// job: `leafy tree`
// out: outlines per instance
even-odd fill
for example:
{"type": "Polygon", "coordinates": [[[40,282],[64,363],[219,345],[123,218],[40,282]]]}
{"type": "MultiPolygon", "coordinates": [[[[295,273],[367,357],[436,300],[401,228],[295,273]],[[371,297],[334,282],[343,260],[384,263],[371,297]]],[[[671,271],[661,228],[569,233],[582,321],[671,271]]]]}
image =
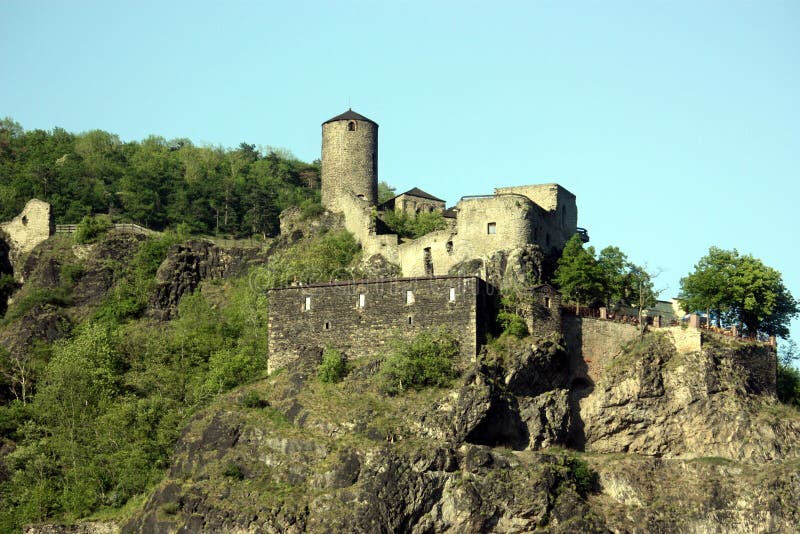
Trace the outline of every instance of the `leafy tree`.
{"type": "Polygon", "coordinates": [[[593,247],[583,248],[583,243],[579,235],[575,234],[566,244],[561,257],[558,261],[555,273],[554,281],[559,287],[566,300],[575,304],[578,311],[582,305],[586,305],[603,298],[605,290],[603,272],[594,255],[593,247]]]}
{"type": "Polygon", "coordinates": [[[396,196],[396,188],[392,187],[385,181],[379,181],[378,186],[378,203],[380,204],[387,201],[396,196]]]}
{"type": "Polygon", "coordinates": [[[737,250],[728,251],[711,246],[708,254],[699,261],[692,273],[682,279],[679,298],[685,310],[709,310],[717,319],[717,324],[741,324],[753,335],[761,332],[768,335],[788,336],[790,320],[800,312],[797,302],[785,286],[780,273],[751,255],[740,255],[737,250]]]}

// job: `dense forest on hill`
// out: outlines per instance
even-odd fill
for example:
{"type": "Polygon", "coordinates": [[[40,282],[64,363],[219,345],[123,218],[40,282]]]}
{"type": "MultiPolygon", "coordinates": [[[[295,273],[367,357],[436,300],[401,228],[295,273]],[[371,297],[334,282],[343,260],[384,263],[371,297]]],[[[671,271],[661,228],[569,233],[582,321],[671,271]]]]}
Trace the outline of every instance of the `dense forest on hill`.
{"type": "Polygon", "coordinates": [[[162,137],[151,136],[139,142],[122,142],[117,135],[100,130],[74,134],[61,129],[26,131],[9,117],[0,121],[0,220],[9,220],[18,213],[30,198],[46,199],[53,207],[56,223],[77,223],[86,215],[107,213],[117,222],[133,222],[158,230],[183,224],[191,233],[232,235],[237,236],[274,235],[278,228],[278,213],[287,206],[316,202],[319,179],[319,165],[303,163],[285,151],[272,149],[258,150],[254,144],[242,143],[235,149],[194,145],[189,139],[166,140],[162,137]]]}

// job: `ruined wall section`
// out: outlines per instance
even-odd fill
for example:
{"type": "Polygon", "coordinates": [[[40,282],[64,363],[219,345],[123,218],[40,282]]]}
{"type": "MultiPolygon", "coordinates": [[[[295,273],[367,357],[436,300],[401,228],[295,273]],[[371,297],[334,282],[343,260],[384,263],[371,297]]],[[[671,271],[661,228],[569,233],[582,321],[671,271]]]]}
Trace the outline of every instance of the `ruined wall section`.
{"type": "Polygon", "coordinates": [[[378,125],[371,121],[359,120],[335,120],[322,125],[322,151],[321,184],[322,202],[324,206],[332,211],[341,211],[340,200],[349,192],[375,206],[377,202],[378,160],[378,125]]]}
{"type": "Polygon", "coordinates": [[[49,238],[55,231],[54,221],[50,204],[37,199],[30,199],[20,214],[10,221],[0,224],[0,232],[5,234],[8,247],[8,257],[20,282],[21,264],[22,259],[38,245],[49,238]]]}
{"type": "Polygon", "coordinates": [[[592,383],[596,383],[603,371],[614,358],[621,354],[623,345],[636,339],[639,334],[639,328],[632,325],[603,320],[570,316],[564,316],[562,321],[566,346],[573,375],[578,378],[588,379],[592,383]]]}
{"type": "Polygon", "coordinates": [[[490,292],[482,281],[475,277],[434,277],[436,278],[381,280],[293,287],[269,290],[269,372],[284,367],[307,350],[321,350],[329,346],[340,350],[350,358],[384,353],[394,334],[409,337],[425,329],[443,326],[456,335],[460,343],[462,355],[466,358],[474,358],[480,345],[485,341],[486,310],[490,292]]]}
{"type": "Polygon", "coordinates": [[[429,257],[432,265],[434,275],[446,274],[455,266],[467,260],[484,260],[501,250],[512,250],[524,247],[531,242],[531,214],[536,208],[524,197],[516,195],[469,197],[461,200],[458,205],[458,214],[455,227],[431,233],[414,240],[399,245],[399,256],[404,276],[421,276],[430,275],[426,265],[429,257]]]}
{"type": "Polygon", "coordinates": [[[339,197],[337,205],[338,209],[344,216],[345,228],[353,234],[362,247],[364,261],[377,254],[381,254],[389,263],[400,264],[398,245],[399,237],[395,234],[377,235],[376,230],[376,217],[374,205],[350,192],[346,192],[339,197]]]}

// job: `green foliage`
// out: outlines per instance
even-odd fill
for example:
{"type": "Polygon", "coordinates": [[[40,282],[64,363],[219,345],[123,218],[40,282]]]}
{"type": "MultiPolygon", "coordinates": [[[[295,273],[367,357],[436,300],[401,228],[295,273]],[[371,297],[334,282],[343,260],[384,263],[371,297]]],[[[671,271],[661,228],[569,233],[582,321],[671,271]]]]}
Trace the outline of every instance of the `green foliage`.
{"type": "Polygon", "coordinates": [[[447,385],[457,374],[456,362],[460,353],[458,343],[452,334],[442,329],[435,329],[422,332],[410,341],[399,340],[395,342],[392,350],[382,364],[381,373],[387,393],[397,393],[411,389],[421,389],[425,387],[441,387],[447,385]]]}
{"type": "Polygon", "coordinates": [[[226,466],[222,474],[227,477],[235,480],[240,481],[244,479],[244,474],[240,466],[233,462],[229,462],[226,466]]]}
{"type": "Polygon", "coordinates": [[[360,249],[353,235],[344,230],[328,232],[300,242],[289,248],[273,255],[268,266],[254,270],[251,278],[261,288],[283,287],[295,283],[311,283],[353,279],[353,273],[351,268],[355,262],[360,249]]]}
{"type": "Polygon", "coordinates": [[[694,271],[682,279],[679,298],[684,309],[689,311],[700,310],[709,310],[717,319],[718,324],[743,324],[749,332],[754,335],[759,332],[769,335],[788,336],[790,320],[800,313],[798,303],[784,285],[781,274],[751,255],[740,255],[736,249],[732,251],[711,247],[708,254],[699,260],[694,271]]]}
{"type": "Polygon", "coordinates": [[[266,406],[267,404],[260,396],[257,391],[250,390],[242,397],[240,402],[243,407],[250,408],[258,408],[266,406]]]}
{"type": "Polygon", "coordinates": [[[584,498],[591,492],[595,490],[599,481],[599,476],[597,472],[593,471],[585,461],[576,457],[569,457],[565,459],[571,481],[574,483],[575,489],[580,496],[584,498]]]}
{"type": "Polygon", "coordinates": [[[434,231],[444,229],[447,224],[442,214],[438,211],[418,214],[412,217],[403,212],[393,210],[389,210],[383,213],[382,219],[390,231],[397,234],[401,237],[417,238],[434,231]]]}
{"type": "Polygon", "coordinates": [[[800,407],[800,371],[788,364],[784,363],[778,363],[777,372],[776,391],[778,399],[783,403],[800,407]]]}
{"type": "Polygon", "coordinates": [[[300,220],[306,220],[317,217],[322,214],[325,210],[324,206],[318,200],[314,199],[309,199],[304,201],[300,205],[301,211],[300,220]]]}
{"type": "Polygon", "coordinates": [[[559,287],[566,301],[575,302],[578,306],[590,304],[602,298],[604,291],[603,273],[594,256],[594,248],[583,249],[583,242],[576,233],[566,244],[561,257],[558,261],[555,273],[554,281],[559,287]]]}
{"type": "Polygon", "coordinates": [[[272,150],[264,156],[250,144],[242,143],[235,149],[225,150],[214,147],[196,147],[187,139],[168,140],[155,136],[136,142],[123,142],[115,135],[97,130],[75,135],[58,128],[49,132],[41,130],[26,131],[10,119],[5,119],[0,126],[0,219],[8,220],[17,214],[32,196],[51,202],[56,223],[75,223],[91,213],[113,213],[120,221],[135,222],[160,231],[184,223],[195,233],[210,233],[241,236],[250,235],[274,235],[278,229],[278,214],[282,209],[316,196],[319,179],[319,166],[302,163],[285,151],[272,150]]]}
{"type": "Polygon", "coordinates": [[[378,186],[378,203],[381,204],[387,201],[396,196],[396,188],[392,187],[385,181],[379,181],[378,186]]]}
{"type": "Polygon", "coordinates": [[[583,242],[576,233],[567,243],[561,257],[558,261],[554,279],[555,284],[559,286],[566,300],[575,304],[579,307],[583,305],[601,304],[612,308],[617,305],[627,305],[643,310],[654,305],[658,294],[653,287],[652,275],[642,267],[628,261],[627,256],[617,247],[609,246],[600,251],[597,258],[593,247],[583,248],[583,242]]]}
{"type": "Polygon", "coordinates": [[[75,241],[78,243],[90,243],[94,242],[102,235],[113,227],[113,223],[108,215],[100,215],[93,216],[87,215],[78,223],[75,234],[75,241]]]}
{"type": "Polygon", "coordinates": [[[523,318],[519,315],[513,312],[505,310],[501,310],[498,314],[497,318],[503,332],[518,338],[523,338],[529,334],[527,326],[523,318]]]}
{"type": "Polygon", "coordinates": [[[347,373],[347,364],[346,360],[340,351],[329,347],[323,352],[322,361],[318,367],[317,372],[318,379],[324,383],[336,383],[341,381],[347,373]]]}

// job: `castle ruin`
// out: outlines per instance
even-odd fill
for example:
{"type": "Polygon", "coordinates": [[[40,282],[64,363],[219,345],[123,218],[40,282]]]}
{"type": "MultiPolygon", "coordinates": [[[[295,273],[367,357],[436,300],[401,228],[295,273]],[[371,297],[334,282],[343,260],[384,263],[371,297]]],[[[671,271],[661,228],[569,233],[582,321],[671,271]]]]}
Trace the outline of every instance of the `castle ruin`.
{"type": "Polygon", "coordinates": [[[493,194],[462,197],[456,205],[448,210],[444,201],[416,187],[378,205],[378,124],[351,109],[322,123],[322,202],[327,211],[342,214],[345,226],[360,242],[367,263],[379,256],[398,267],[401,278],[388,280],[341,282],[273,289],[269,291],[270,371],[283,367],[309,349],[319,352],[326,347],[334,347],[350,355],[366,355],[380,351],[391,337],[413,334],[423,328],[446,326],[457,335],[464,355],[474,358],[484,340],[497,306],[497,283],[503,283],[511,257],[521,263],[514,273],[524,285],[522,308],[530,331],[540,333],[560,329],[560,296],[551,286],[535,285],[541,271],[532,276],[520,259],[532,255],[557,257],[568,240],[577,233],[588,242],[586,231],[577,226],[576,196],[556,183],[495,188],[493,194]],[[437,211],[443,215],[447,227],[413,239],[403,239],[398,235],[381,231],[380,212],[393,210],[412,215],[437,211]]]}

